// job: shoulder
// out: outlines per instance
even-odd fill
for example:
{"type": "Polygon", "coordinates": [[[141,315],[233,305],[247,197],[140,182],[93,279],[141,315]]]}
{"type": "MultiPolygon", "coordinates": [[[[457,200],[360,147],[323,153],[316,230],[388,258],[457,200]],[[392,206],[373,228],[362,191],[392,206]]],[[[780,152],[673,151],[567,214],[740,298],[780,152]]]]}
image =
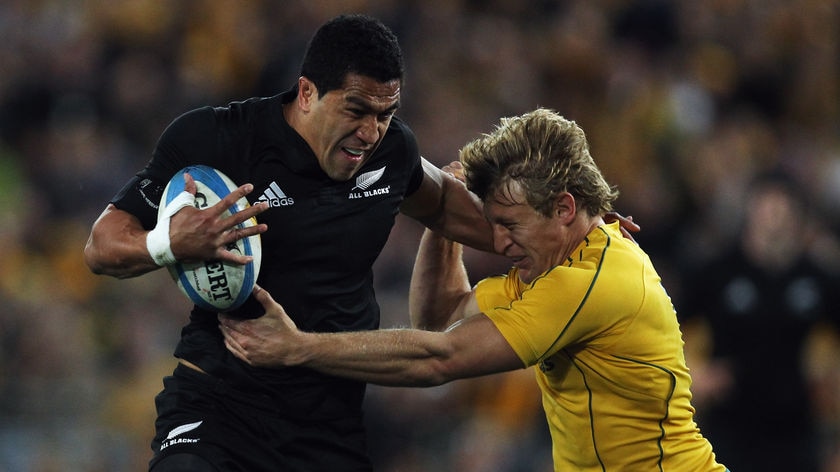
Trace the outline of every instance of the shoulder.
{"type": "Polygon", "coordinates": [[[183,129],[201,128],[205,129],[222,125],[232,125],[254,123],[256,119],[282,106],[279,97],[254,97],[244,100],[231,102],[222,106],[214,106],[208,105],[192,109],[175,118],[168,128],[183,129]]]}
{"type": "Polygon", "coordinates": [[[406,182],[404,194],[409,195],[415,192],[423,180],[423,169],[421,164],[422,160],[414,133],[408,125],[398,117],[394,117],[379,147],[374,156],[370,165],[374,166],[383,163],[388,167],[387,173],[391,176],[400,176],[396,179],[406,182]]]}
{"type": "Polygon", "coordinates": [[[186,112],[174,119],[164,131],[157,144],[155,152],[156,157],[179,162],[181,166],[198,163],[210,165],[217,167],[228,157],[233,156],[237,149],[248,149],[242,145],[254,141],[253,137],[270,133],[276,118],[273,113],[282,113],[282,105],[277,97],[255,97],[243,101],[231,102],[224,106],[203,106],[186,112]]]}
{"type": "Polygon", "coordinates": [[[389,132],[393,132],[412,137],[414,136],[414,132],[406,122],[398,116],[394,116],[391,121],[389,127],[389,132]]]}
{"type": "Polygon", "coordinates": [[[405,157],[410,161],[415,161],[419,162],[419,151],[415,135],[412,129],[401,119],[395,116],[392,119],[380,148],[383,153],[397,153],[405,157]]]}
{"type": "Polygon", "coordinates": [[[214,107],[212,109],[215,116],[220,120],[230,120],[236,122],[247,122],[261,116],[274,110],[282,108],[282,100],[281,96],[274,96],[272,97],[254,97],[239,101],[230,102],[226,106],[214,107]]]}
{"type": "Polygon", "coordinates": [[[496,307],[509,305],[511,301],[520,298],[525,287],[520,281],[518,277],[516,268],[512,268],[508,274],[487,277],[479,281],[473,289],[473,295],[480,311],[486,313],[490,312],[496,307]]]}

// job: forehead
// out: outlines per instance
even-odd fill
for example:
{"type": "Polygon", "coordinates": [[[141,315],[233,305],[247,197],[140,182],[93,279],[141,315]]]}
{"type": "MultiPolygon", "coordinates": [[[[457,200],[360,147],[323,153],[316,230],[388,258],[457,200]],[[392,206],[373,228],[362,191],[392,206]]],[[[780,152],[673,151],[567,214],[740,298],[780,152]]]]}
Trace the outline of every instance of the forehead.
{"type": "Polygon", "coordinates": [[[507,219],[517,216],[523,216],[527,213],[536,212],[528,203],[526,198],[517,182],[511,182],[498,188],[487,197],[484,202],[484,212],[489,220],[507,219]]]}
{"type": "Polygon", "coordinates": [[[376,111],[385,111],[391,109],[399,108],[401,87],[400,81],[396,79],[384,82],[380,82],[370,77],[352,73],[346,76],[342,88],[337,90],[333,91],[340,100],[376,111]]]}

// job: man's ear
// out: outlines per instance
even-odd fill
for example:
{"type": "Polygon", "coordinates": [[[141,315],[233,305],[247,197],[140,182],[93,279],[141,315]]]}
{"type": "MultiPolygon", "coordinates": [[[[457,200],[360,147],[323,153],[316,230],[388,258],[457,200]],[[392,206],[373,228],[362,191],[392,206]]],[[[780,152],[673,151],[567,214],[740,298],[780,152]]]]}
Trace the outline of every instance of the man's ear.
{"type": "Polygon", "coordinates": [[[318,99],[318,92],[314,83],[305,77],[301,76],[299,79],[298,88],[299,88],[298,95],[298,99],[299,107],[305,112],[311,111],[311,106],[314,101],[318,99]]]}
{"type": "Polygon", "coordinates": [[[576,202],[574,196],[567,192],[563,192],[555,198],[554,215],[561,219],[562,224],[568,224],[572,222],[576,215],[576,202]]]}

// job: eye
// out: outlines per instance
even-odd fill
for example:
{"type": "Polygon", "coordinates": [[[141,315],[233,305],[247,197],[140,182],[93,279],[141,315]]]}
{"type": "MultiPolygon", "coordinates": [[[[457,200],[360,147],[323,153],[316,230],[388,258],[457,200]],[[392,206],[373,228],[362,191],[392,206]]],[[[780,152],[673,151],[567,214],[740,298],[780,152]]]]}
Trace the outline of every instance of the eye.
{"type": "Polygon", "coordinates": [[[515,229],[518,226],[516,222],[510,221],[497,221],[496,224],[502,228],[506,230],[511,231],[515,229]]]}

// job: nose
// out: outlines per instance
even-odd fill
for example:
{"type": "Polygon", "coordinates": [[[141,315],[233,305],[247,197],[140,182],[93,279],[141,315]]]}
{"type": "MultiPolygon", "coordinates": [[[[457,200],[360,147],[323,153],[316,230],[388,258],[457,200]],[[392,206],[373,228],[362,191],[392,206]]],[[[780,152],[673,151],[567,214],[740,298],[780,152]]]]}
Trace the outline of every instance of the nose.
{"type": "Polygon", "coordinates": [[[493,225],[493,246],[496,253],[500,254],[504,254],[505,250],[512,242],[509,236],[509,231],[501,225],[493,225]]]}
{"type": "Polygon", "coordinates": [[[361,140],[367,144],[375,144],[379,138],[379,130],[377,118],[375,115],[368,115],[363,118],[356,132],[356,136],[361,140]]]}

